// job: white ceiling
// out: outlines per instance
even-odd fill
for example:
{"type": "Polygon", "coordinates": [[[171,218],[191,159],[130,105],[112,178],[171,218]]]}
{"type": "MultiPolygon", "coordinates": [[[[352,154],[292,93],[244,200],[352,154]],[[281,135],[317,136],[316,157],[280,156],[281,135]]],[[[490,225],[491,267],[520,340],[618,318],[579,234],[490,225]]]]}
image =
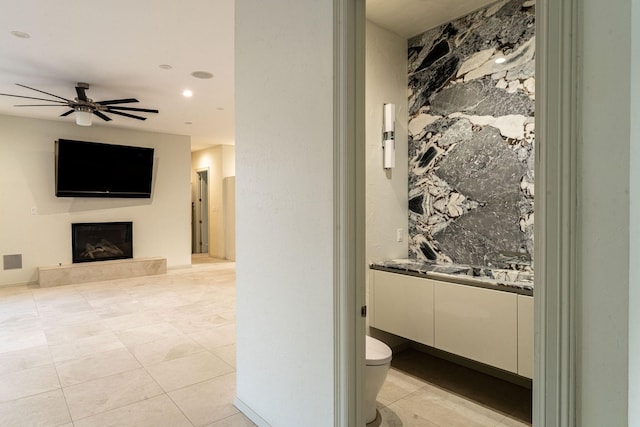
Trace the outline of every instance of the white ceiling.
{"type": "MultiPolygon", "coordinates": [[[[18,83],[71,99],[76,97],[74,86],[80,81],[92,85],[86,94],[95,101],[124,98],[136,98],[141,102],[125,106],[159,109],[159,114],[141,113],[147,120],[143,121],[112,115],[112,121],[107,123],[94,116],[94,126],[111,126],[192,136],[192,149],[200,149],[210,145],[234,143],[234,0],[112,0],[101,2],[82,0],[0,0],[0,93],[49,98],[45,95],[14,85],[18,83]],[[203,80],[190,76],[193,71],[206,71],[214,75],[213,79],[203,80]],[[12,30],[28,33],[31,38],[25,39],[11,35],[12,30]],[[182,97],[183,89],[192,89],[193,98],[182,97]],[[172,66],[169,70],[159,68],[164,64],[172,66]]],[[[367,0],[367,19],[404,37],[409,37],[472,11],[491,1],[485,0],[367,0]]],[[[68,109],[64,107],[14,107],[15,104],[32,104],[41,102],[0,96],[0,114],[4,114],[74,122],[74,115],[57,117],[68,109]]]]}
{"type": "Polygon", "coordinates": [[[497,1],[495,0],[366,0],[367,14],[367,19],[384,28],[388,29],[405,38],[409,38],[430,29],[453,20],[497,1]]]}
{"type": "MultiPolygon", "coordinates": [[[[71,99],[76,97],[74,88],[77,82],[88,82],[91,86],[86,95],[96,101],[134,97],[141,102],[125,106],[159,109],[159,114],[140,113],[148,120],[142,121],[112,115],[113,121],[106,123],[94,116],[94,125],[123,127],[193,136],[193,147],[216,144],[232,144],[234,140],[234,70],[233,65],[234,0],[110,0],[102,2],[82,0],[0,0],[0,93],[48,98],[42,94],[14,85],[20,83],[71,99]],[[197,79],[189,75],[194,71],[208,71],[215,77],[208,80],[197,79]],[[16,30],[31,34],[29,39],[16,38],[10,32],[16,30]],[[186,88],[193,90],[194,96],[188,99],[181,95],[186,88]],[[172,65],[170,70],[160,69],[161,64],[172,65]]],[[[57,117],[69,109],[65,107],[29,107],[17,108],[12,105],[42,103],[0,96],[0,113],[74,122],[74,115],[57,117]]]]}

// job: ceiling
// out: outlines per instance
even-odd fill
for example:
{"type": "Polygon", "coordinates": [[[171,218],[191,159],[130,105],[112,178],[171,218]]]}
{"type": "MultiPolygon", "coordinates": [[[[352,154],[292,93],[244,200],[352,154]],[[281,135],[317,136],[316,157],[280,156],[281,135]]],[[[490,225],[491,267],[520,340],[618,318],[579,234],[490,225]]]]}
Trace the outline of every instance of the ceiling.
{"type": "Polygon", "coordinates": [[[453,20],[497,1],[495,0],[366,0],[367,19],[384,28],[388,29],[405,38],[409,38],[430,29],[453,20]]]}
{"type": "MultiPolygon", "coordinates": [[[[125,106],[158,109],[160,114],[142,113],[149,119],[142,121],[111,115],[112,121],[107,123],[94,116],[94,126],[111,126],[192,136],[192,151],[213,145],[234,144],[234,0],[112,0],[100,3],[84,0],[22,0],[18,1],[0,0],[2,11],[0,15],[0,93],[47,98],[49,96],[15,85],[19,83],[70,99],[76,98],[74,86],[79,82],[89,83],[88,97],[96,101],[135,97],[141,102],[125,106]],[[197,79],[190,74],[201,70],[213,74],[212,79],[197,79]],[[194,92],[190,99],[181,94],[186,88],[194,92]],[[14,31],[29,34],[28,38],[16,37],[14,31]]],[[[491,2],[486,0],[367,0],[367,19],[404,37],[408,37],[465,14],[491,2]]],[[[74,114],[59,117],[68,107],[13,107],[17,104],[32,104],[38,101],[0,96],[0,114],[75,122],[74,114]]]]}

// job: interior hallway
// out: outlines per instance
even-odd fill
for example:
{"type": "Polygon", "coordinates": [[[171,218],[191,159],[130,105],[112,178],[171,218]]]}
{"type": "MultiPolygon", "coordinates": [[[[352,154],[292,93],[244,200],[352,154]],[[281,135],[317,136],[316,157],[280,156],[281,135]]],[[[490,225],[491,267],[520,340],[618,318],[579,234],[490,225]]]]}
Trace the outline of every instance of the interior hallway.
{"type": "MultiPolygon", "coordinates": [[[[25,286],[0,288],[0,425],[11,427],[40,426],[95,427],[158,427],[162,426],[243,427],[254,425],[232,405],[235,394],[235,264],[195,255],[192,269],[171,270],[165,275],[47,288],[25,286]]],[[[524,391],[512,385],[414,351],[395,354],[392,368],[379,396],[380,417],[369,426],[530,426],[530,406],[521,404],[524,391]]]]}

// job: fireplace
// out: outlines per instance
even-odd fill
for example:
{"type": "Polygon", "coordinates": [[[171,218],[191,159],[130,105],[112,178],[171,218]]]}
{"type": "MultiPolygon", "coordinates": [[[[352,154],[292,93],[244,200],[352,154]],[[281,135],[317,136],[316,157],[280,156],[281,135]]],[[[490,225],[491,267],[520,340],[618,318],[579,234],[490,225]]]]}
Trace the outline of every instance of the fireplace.
{"type": "Polygon", "coordinates": [[[132,241],[132,222],[106,222],[104,223],[76,223],[72,224],[72,241],[73,263],[111,260],[133,258],[132,241]]]}

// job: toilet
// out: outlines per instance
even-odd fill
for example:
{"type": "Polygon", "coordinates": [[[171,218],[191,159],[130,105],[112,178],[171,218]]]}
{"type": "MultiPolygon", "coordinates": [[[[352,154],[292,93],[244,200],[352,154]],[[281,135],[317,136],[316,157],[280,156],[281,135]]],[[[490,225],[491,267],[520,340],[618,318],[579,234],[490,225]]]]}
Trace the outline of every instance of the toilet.
{"type": "Polygon", "coordinates": [[[392,352],[389,346],[382,342],[369,336],[366,336],[366,356],[364,398],[365,402],[364,405],[366,423],[372,423],[376,418],[376,398],[386,378],[392,357],[392,352]]]}

